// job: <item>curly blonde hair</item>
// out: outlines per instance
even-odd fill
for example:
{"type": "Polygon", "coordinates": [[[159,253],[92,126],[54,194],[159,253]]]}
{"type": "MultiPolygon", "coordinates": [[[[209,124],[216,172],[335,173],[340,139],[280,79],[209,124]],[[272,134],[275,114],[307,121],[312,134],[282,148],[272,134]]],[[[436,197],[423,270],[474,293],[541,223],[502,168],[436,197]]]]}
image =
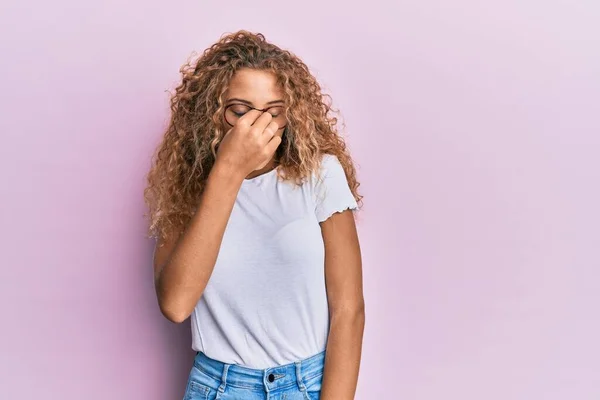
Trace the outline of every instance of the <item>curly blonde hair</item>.
{"type": "Polygon", "coordinates": [[[171,232],[181,232],[194,214],[209,173],[216,159],[216,150],[228,128],[221,123],[224,110],[224,93],[236,71],[242,68],[250,68],[273,72],[284,91],[287,124],[276,154],[279,168],[286,178],[293,180],[298,184],[318,168],[323,153],[336,155],[345,171],[351,191],[357,202],[361,205],[363,196],[359,195],[355,168],[343,138],[339,135],[336,127],[338,119],[332,114],[337,112],[331,105],[331,97],[321,92],[320,86],[307,67],[297,56],[266,41],[263,34],[241,30],[224,36],[194,61],[191,57],[181,68],[182,81],[176,88],[170,99],[170,121],[161,142],[152,158],[152,165],[147,177],[147,186],[144,191],[144,199],[149,209],[143,216],[149,219],[148,236],[155,238],[164,238],[171,232]]]}

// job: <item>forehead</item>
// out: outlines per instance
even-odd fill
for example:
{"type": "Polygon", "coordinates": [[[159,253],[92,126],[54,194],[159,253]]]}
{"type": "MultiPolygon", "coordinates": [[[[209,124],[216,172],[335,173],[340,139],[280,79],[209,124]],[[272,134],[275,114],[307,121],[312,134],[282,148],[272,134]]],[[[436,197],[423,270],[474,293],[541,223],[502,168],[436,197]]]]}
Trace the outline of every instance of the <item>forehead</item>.
{"type": "Polygon", "coordinates": [[[272,72],[245,68],[236,71],[230,82],[229,87],[225,94],[225,99],[234,98],[240,98],[251,102],[256,106],[260,106],[268,102],[275,100],[283,100],[283,90],[277,83],[275,75],[272,72]]]}

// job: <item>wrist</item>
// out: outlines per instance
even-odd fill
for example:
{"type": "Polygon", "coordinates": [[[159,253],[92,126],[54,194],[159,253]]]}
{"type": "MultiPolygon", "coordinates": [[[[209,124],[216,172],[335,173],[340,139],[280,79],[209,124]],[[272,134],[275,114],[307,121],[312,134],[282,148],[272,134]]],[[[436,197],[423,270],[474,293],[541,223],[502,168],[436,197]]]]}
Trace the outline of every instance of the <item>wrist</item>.
{"type": "Polygon", "coordinates": [[[228,163],[222,162],[217,159],[212,168],[209,174],[211,176],[216,176],[218,180],[241,184],[245,178],[247,176],[237,168],[228,163]]]}

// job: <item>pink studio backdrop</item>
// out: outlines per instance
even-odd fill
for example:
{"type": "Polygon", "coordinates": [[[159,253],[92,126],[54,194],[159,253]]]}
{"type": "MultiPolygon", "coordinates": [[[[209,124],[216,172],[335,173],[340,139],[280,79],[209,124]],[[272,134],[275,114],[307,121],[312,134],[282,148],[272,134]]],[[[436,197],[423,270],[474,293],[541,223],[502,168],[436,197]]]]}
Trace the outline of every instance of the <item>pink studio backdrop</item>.
{"type": "Polygon", "coordinates": [[[357,399],[600,400],[600,62],[600,7],[596,1],[513,1],[497,2],[432,0],[384,2],[311,1],[297,2],[118,1],[84,2],[70,0],[23,2],[3,1],[0,14],[1,138],[0,146],[2,271],[0,278],[2,337],[0,344],[0,399],[176,399],[182,396],[192,358],[188,322],[175,326],[160,316],[154,296],[151,267],[152,242],[145,239],[142,192],[150,155],[166,125],[168,93],[178,80],[178,69],[193,50],[201,51],[225,33],[242,28],[263,32],[267,38],[297,53],[310,66],[343,113],[349,144],[356,158],[366,204],[359,223],[363,251],[367,323],[357,399]]]}

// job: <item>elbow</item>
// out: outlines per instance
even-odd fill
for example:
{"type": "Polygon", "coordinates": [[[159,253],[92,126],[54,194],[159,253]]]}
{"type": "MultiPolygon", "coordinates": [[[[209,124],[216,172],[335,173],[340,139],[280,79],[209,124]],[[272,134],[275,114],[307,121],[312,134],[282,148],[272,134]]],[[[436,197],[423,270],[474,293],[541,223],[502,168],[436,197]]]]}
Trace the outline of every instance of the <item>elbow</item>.
{"type": "Polygon", "coordinates": [[[364,301],[358,301],[352,304],[346,304],[342,306],[331,310],[331,316],[332,320],[338,320],[351,323],[355,325],[364,325],[365,321],[365,308],[364,301]]]}
{"type": "Polygon", "coordinates": [[[190,315],[190,313],[184,312],[184,311],[166,307],[161,305],[160,309],[162,314],[165,318],[171,322],[178,324],[183,323],[190,315]]]}
{"type": "Polygon", "coordinates": [[[181,301],[177,299],[177,296],[174,297],[171,292],[168,296],[167,291],[161,284],[160,280],[156,278],[155,286],[159,309],[162,315],[171,322],[178,324],[182,323],[190,316],[191,312],[186,307],[182,307],[181,301]]]}
{"type": "Polygon", "coordinates": [[[165,318],[171,322],[178,324],[183,322],[190,316],[191,312],[184,308],[175,304],[174,305],[172,301],[168,301],[164,298],[159,297],[158,301],[160,310],[162,314],[165,318]]]}
{"type": "Polygon", "coordinates": [[[356,308],[355,307],[352,314],[354,318],[354,319],[357,323],[359,325],[364,328],[365,322],[365,310],[364,303],[360,303],[356,308]]]}

